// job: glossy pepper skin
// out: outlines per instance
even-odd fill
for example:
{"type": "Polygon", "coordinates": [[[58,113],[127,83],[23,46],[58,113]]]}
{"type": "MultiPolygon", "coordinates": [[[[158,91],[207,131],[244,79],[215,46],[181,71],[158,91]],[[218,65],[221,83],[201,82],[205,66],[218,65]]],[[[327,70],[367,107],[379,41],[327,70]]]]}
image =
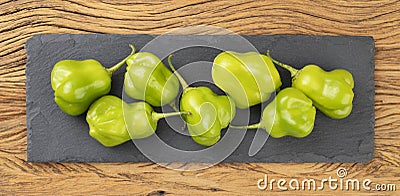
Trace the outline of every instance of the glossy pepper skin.
{"type": "Polygon", "coordinates": [[[325,71],[318,66],[313,64],[307,65],[300,70],[295,69],[290,66],[277,61],[273,59],[274,63],[290,71],[292,76],[292,86],[300,90],[312,100],[314,105],[322,112],[329,117],[336,119],[341,119],[346,117],[352,112],[352,103],[354,96],[353,87],[354,89],[354,82],[352,74],[346,70],[342,69],[336,69],[329,72],[325,71]]]}
{"type": "Polygon", "coordinates": [[[177,116],[182,115],[187,113],[183,112],[159,113],[154,111],[152,107],[146,102],[136,102],[128,104],[124,102],[124,113],[126,125],[130,136],[133,139],[140,139],[148,137],[155,133],[157,126],[159,120],[166,117],[177,116]]]}
{"type": "Polygon", "coordinates": [[[180,101],[180,111],[188,113],[188,115],[184,115],[183,118],[187,124],[189,133],[194,141],[203,146],[211,146],[219,141],[222,129],[227,127],[235,116],[236,110],[233,100],[227,96],[215,94],[210,88],[204,86],[196,87],[189,87],[180,74],[176,71],[171,62],[171,55],[168,60],[171,68],[178,78],[181,84],[184,89],[180,101]]]}
{"type": "Polygon", "coordinates": [[[215,84],[232,98],[238,108],[246,108],[264,102],[269,99],[272,93],[273,93],[282,85],[279,74],[270,58],[264,55],[254,52],[241,53],[230,51],[220,53],[214,60],[212,71],[212,77],[215,84]]]}
{"type": "Polygon", "coordinates": [[[184,120],[187,122],[188,130],[194,141],[204,146],[209,146],[213,145],[219,141],[221,133],[221,129],[226,128],[232,120],[236,112],[234,102],[227,96],[220,96],[216,94],[209,88],[203,86],[201,87],[187,87],[183,92],[180,102],[180,110],[184,112],[188,112],[191,114],[184,116],[184,120]]]}
{"type": "Polygon", "coordinates": [[[110,147],[118,145],[130,140],[131,139],[127,130],[125,124],[123,113],[122,100],[115,96],[107,95],[100,98],[93,103],[90,107],[87,113],[86,120],[88,122],[90,130],[89,135],[98,141],[106,147],[110,147]]]}
{"type": "Polygon", "coordinates": [[[97,140],[102,144],[107,147],[115,146],[123,143],[131,139],[139,139],[149,137],[156,131],[158,120],[167,117],[181,115],[181,112],[165,113],[156,113],[148,103],[144,102],[126,103],[116,96],[106,95],[95,101],[90,107],[87,113],[86,119],[89,125],[90,129],[89,133],[93,138],[97,140]]]}
{"type": "Polygon", "coordinates": [[[286,136],[290,136],[298,138],[302,138],[305,137],[311,133],[314,127],[314,123],[316,114],[316,110],[312,103],[312,100],[310,99],[304,94],[299,90],[295,88],[290,87],[284,89],[279,92],[275,98],[271,103],[267,105],[263,111],[262,117],[260,123],[244,127],[240,126],[230,126],[233,128],[246,128],[250,129],[261,128],[269,131],[270,136],[276,138],[280,138],[286,136]]]}
{"type": "Polygon", "coordinates": [[[127,71],[125,74],[124,89],[127,95],[131,97],[136,99],[145,101],[149,103],[154,106],[158,107],[173,102],[178,94],[179,90],[179,83],[177,78],[172,73],[162,62],[158,57],[151,53],[147,52],[139,52],[129,57],[126,62],[128,66],[127,67],[127,71]]]}
{"type": "MultiPolygon", "coordinates": [[[[126,58],[114,66],[107,69],[101,65],[101,63],[93,59],[83,60],[62,60],[55,64],[51,73],[51,84],[54,91],[55,101],[62,111],[70,115],[75,116],[82,114],[88,109],[91,103],[103,95],[108,94],[111,88],[111,79],[112,73],[119,69],[125,62],[126,58]]],[[[132,53],[135,51],[131,44],[132,53]]]]}

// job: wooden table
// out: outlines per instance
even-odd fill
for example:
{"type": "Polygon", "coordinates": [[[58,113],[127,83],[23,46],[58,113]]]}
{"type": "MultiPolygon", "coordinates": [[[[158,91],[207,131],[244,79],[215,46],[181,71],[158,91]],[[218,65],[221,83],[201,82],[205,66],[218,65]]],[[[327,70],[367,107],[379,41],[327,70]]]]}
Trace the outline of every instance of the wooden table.
{"type": "MultiPolygon", "coordinates": [[[[281,191],[277,188],[264,190],[257,189],[257,181],[267,173],[269,178],[289,180],[293,178],[300,180],[307,178],[318,180],[331,176],[337,178],[336,171],[340,166],[348,170],[347,178],[370,179],[375,183],[386,183],[397,184],[397,192],[379,191],[345,191],[345,193],[388,194],[399,194],[400,184],[400,60],[400,0],[376,1],[365,0],[361,1],[312,0],[298,1],[273,0],[261,2],[255,0],[245,1],[213,1],[209,0],[197,1],[160,1],[148,2],[144,0],[136,2],[126,0],[111,2],[103,1],[99,2],[79,0],[56,1],[44,0],[0,0],[0,170],[0,193],[11,194],[35,193],[40,194],[181,194],[265,194],[281,191]],[[284,163],[280,164],[256,163],[228,163],[220,164],[208,169],[193,172],[169,170],[152,163],[31,163],[26,161],[27,132],[26,128],[25,79],[26,55],[24,48],[26,40],[36,34],[47,33],[102,33],[125,34],[144,33],[161,34],[173,29],[190,25],[213,25],[226,28],[240,34],[267,34],[350,35],[360,35],[373,36],[376,42],[375,79],[376,94],[375,99],[375,148],[374,159],[367,163],[310,163],[306,164],[284,163]]],[[[339,193],[339,190],[332,190],[326,187],[323,191],[286,191],[285,194],[304,194],[339,193]]]]}

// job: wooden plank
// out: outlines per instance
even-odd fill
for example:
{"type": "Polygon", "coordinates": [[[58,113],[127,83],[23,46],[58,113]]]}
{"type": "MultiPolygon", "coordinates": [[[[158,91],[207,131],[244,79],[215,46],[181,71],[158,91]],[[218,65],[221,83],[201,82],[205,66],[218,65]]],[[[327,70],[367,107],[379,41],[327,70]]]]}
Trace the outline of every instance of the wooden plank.
{"type": "MultiPolygon", "coordinates": [[[[308,178],[322,179],[330,175],[335,176],[337,168],[342,167],[348,169],[348,177],[361,179],[368,178],[377,183],[398,183],[400,179],[399,173],[400,159],[400,113],[398,109],[400,105],[399,91],[400,83],[400,2],[396,0],[376,1],[341,1],[327,0],[284,1],[272,0],[267,2],[251,1],[155,1],[151,2],[143,1],[133,2],[128,0],[115,2],[101,2],[77,0],[59,1],[24,0],[1,0],[0,5],[0,153],[0,193],[10,193],[97,194],[183,194],[187,193],[196,194],[265,194],[279,190],[260,191],[256,185],[258,179],[263,177],[264,173],[275,179],[308,178]],[[366,35],[373,36],[376,42],[375,79],[376,94],[375,101],[376,118],[375,137],[375,157],[371,162],[355,164],[350,163],[336,164],[319,163],[313,164],[262,164],[242,163],[220,164],[209,169],[193,172],[181,172],[166,169],[151,163],[126,164],[50,163],[26,163],[25,84],[25,71],[26,55],[23,47],[27,39],[36,34],[47,33],[119,33],[123,34],[142,33],[161,34],[178,27],[202,24],[220,26],[241,34],[300,34],[323,35],[366,35]]],[[[289,191],[284,193],[309,194],[321,194],[320,191],[289,191]]],[[[389,194],[389,192],[362,191],[367,194],[389,194]]],[[[325,188],[324,193],[340,193],[325,188]]],[[[350,191],[346,193],[360,194],[360,192],[350,191]]]]}

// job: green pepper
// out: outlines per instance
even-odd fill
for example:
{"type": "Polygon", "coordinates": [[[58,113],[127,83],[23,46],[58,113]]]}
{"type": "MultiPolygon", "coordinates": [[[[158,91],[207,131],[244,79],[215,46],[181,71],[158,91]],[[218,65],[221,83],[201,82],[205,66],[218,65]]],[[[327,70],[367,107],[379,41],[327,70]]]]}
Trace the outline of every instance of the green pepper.
{"type": "Polygon", "coordinates": [[[226,51],[219,54],[214,60],[212,70],[212,77],[215,84],[232,98],[238,108],[246,108],[264,102],[270,98],[271,94],[277,90],[282,85],[279,74],[270,58],[264,55],[254,52],[241,53],[229,51],[226,51]]]}
{"type": "Polygon", "coordinates": [[[353,90],[354,86],[354,82],[352,74],[346,70],[342,69],[336,69],[329,72],[325,71],[318,66],[313,64],[307,65],[300,70],[298,70],[290,66],[271,58],[274,63],[290,71],[292,78],[292,86],[300,90],[312,100],[314,105],[322,112],[329,117],[336,119],[341,119],[346,117],[352,112],[352,103],[354,96],[353,90]]]}
{"type": "Polygon", "coordinates": [[[224,95],[217,95],[209,88],[204,86],[196,87],[189,87],[185,80],[183,78],[174,68],[171,61],[172,55],[170,55],[168,59],[168,63],[184,89],[180,101],[180,111],[189,113],[186,115],[183,118],[187,124],[188,130],[193,140],[199,144],[205,146],[209,146],[213,145],[219,141],[221,133],[221,129],[226,128],[230,123],[235,115],[236,111],[235,105],[232,99],[224,95]]]}
{"type": "Polygon", "coordinates": [[[182,115],[187,114],[186,112],[156,113],[151,106],[146,102],[141,102],[136,102],[128,104],[124,103],[124,112],[126,124],[129,134],[132,139],[140,139],[148,137],[152,135],[156,130],[158,121],[163,118],[182,115]]]}
{"type": "MultiPolygon", "coordinates": [[[[51,73],[51,84],[54,91],[55,101],[62,111],[70,115],[75,116],[82,114],[88,109],[91,103],[103,95],[108,94],[111,88],[111,75],[122,66],[129,56],[114,66],[106,69],[101,63],[93,59],[83,60],[62,60],[55,64],[51,73]]],[[[132,49],[131,56],[134,52],[134,48],[133,45],[129,45],[132,49]]]]}
{"type": "Polygon", "coordinates": [[[139,52],[129,57],[126,62],[128,66],[127,67],[127,72],[125,73],[124,90],[126,94],[133,98],[140,100],[144,100],[152,105],[157,107],[172,103],[175,99],[178,94],[179,90],[179,83],[177,78],[172,73],[162,62],[158,57],[151,53],[147,52],[139,52]]]}
{"type": "Polygon", "coordinates": [[[89,132],[90,136],[97,140],[105,146],[109,147],[118,145],[123,143],[131,139],[127,130],[125,124],[123,113],[122,100],[116,96],[110,95],[105,95],[94,102],[90,107],[87,113],[86,119],[89,125],[90,130],[89,132]]]}
{"type": "Polygon", "coordinates": [[[259,123],[253,125],[245,126],[235,126],[231,125],[230,128],[244,129],[242,128],[250,129],[254,129],[261,128],[269,131],[270,136],[276,138],[280,138],[284,136],[290,136],[298,138],[302,138],[305,137],[311,133],[314,127],[314,123],[316,114],[316,109],[312,104],[312,100],[310,99],[299,90],[293,87],[289,87],[284,89],[280,91],[272,102],[267,105],[263,111],[261,119],[259,123]]]}
{"type": "Polygon", "coordinates": [[[131,139],[141,139],[152,135],[156,131],[158,119],[159,120],[166,117],[181,115],[181,112],[165,113],[156,113],[148,103],[144,102],[138,102],[127,104],[118,97],[111,95],[106,95],[95,101],[90,107],[87,113],[86,119],[90,128],[89,135],[105,146],[110,147],[121,144],[131,139]]]}

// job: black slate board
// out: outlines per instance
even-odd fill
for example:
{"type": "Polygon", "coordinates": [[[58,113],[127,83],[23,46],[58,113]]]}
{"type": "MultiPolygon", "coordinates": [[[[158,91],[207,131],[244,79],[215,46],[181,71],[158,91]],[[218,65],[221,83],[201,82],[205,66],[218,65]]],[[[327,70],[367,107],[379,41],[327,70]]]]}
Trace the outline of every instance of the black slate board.
{"type": "MultiPolygon", "coordinates": [[[[348,118],[340,120],[332,120],[318,111],[314,131],[308,137],[301,139],[286,137],[279,139],[269,138],[260,151],[254,157],[247,154],[256,131],[248,131],[238,147],[224,162],[366,162],[373,158],[374,144],[374,42],[371,37],[280,35],[269,36],[259,35],[246,35],[244,37],[262,54],[268,49],[275,58],[299,68],[309,63],[317,64],[326,70],[345,68],[353,74],[355,81],[355,88],[354,109],[348,118]]],[[[130,53],[127,43],[133,43],[139,50],[156,36],[154,35],[95,35],[37,35],[27,41],[26,48],[27,53],[26,84],[26,89],[28,144],[27,148],[28,160],[36,162],[139,162],[150,161],[130,142],[111,148],[105,148],[89,136],[85,116],[74,117],[64,114],[57,106],[53,100],[53,93],[50,82],[50,75],[53,65],[57,62],[64,59],[85,59],[94,58],[107,67],[111,66],[130,53]]],[[[188,63],[200,61],[211,61],[221,51],[203,47],[193,47],[174,52],[174,63],[177,68],[188,63]]],[[[198,150],[203,148],[193,142],[190,138],[169,130],[165,120],[160,120],[157,133],[160,138],[171,146],[186,150],[198,150]]],[[[164,47],[174,47],[182,42],[190,42],[196,40],[206,44],[218,42],[228,37],[221,35],[178,35],[169,37],[164,47]]],[[[125,67],[114,73],[111,94],[121,97],[125,67]]],[[[262,106],[251,107],[250,123],[258,122],[262,106]]],[[[171,156],[164,161],[207,161],[209,157],[194,159],[187,157],[177,157],[171,156]]],[[[288,72],[278,67],[285,88],[290,85],[290,76],[288,72]]],[[[220,93],[219,89],[209,85],[214,90],[220,93]]],[[[232,42],[227,48],[236,47],[232,42]]],[[[194,76],[199,73],[192,71],[194,76]]],[[[152,140],[142,140],[146,143],[152,140]]],[[[156,54],[162,56],[167,54],[156,54]]]]}

